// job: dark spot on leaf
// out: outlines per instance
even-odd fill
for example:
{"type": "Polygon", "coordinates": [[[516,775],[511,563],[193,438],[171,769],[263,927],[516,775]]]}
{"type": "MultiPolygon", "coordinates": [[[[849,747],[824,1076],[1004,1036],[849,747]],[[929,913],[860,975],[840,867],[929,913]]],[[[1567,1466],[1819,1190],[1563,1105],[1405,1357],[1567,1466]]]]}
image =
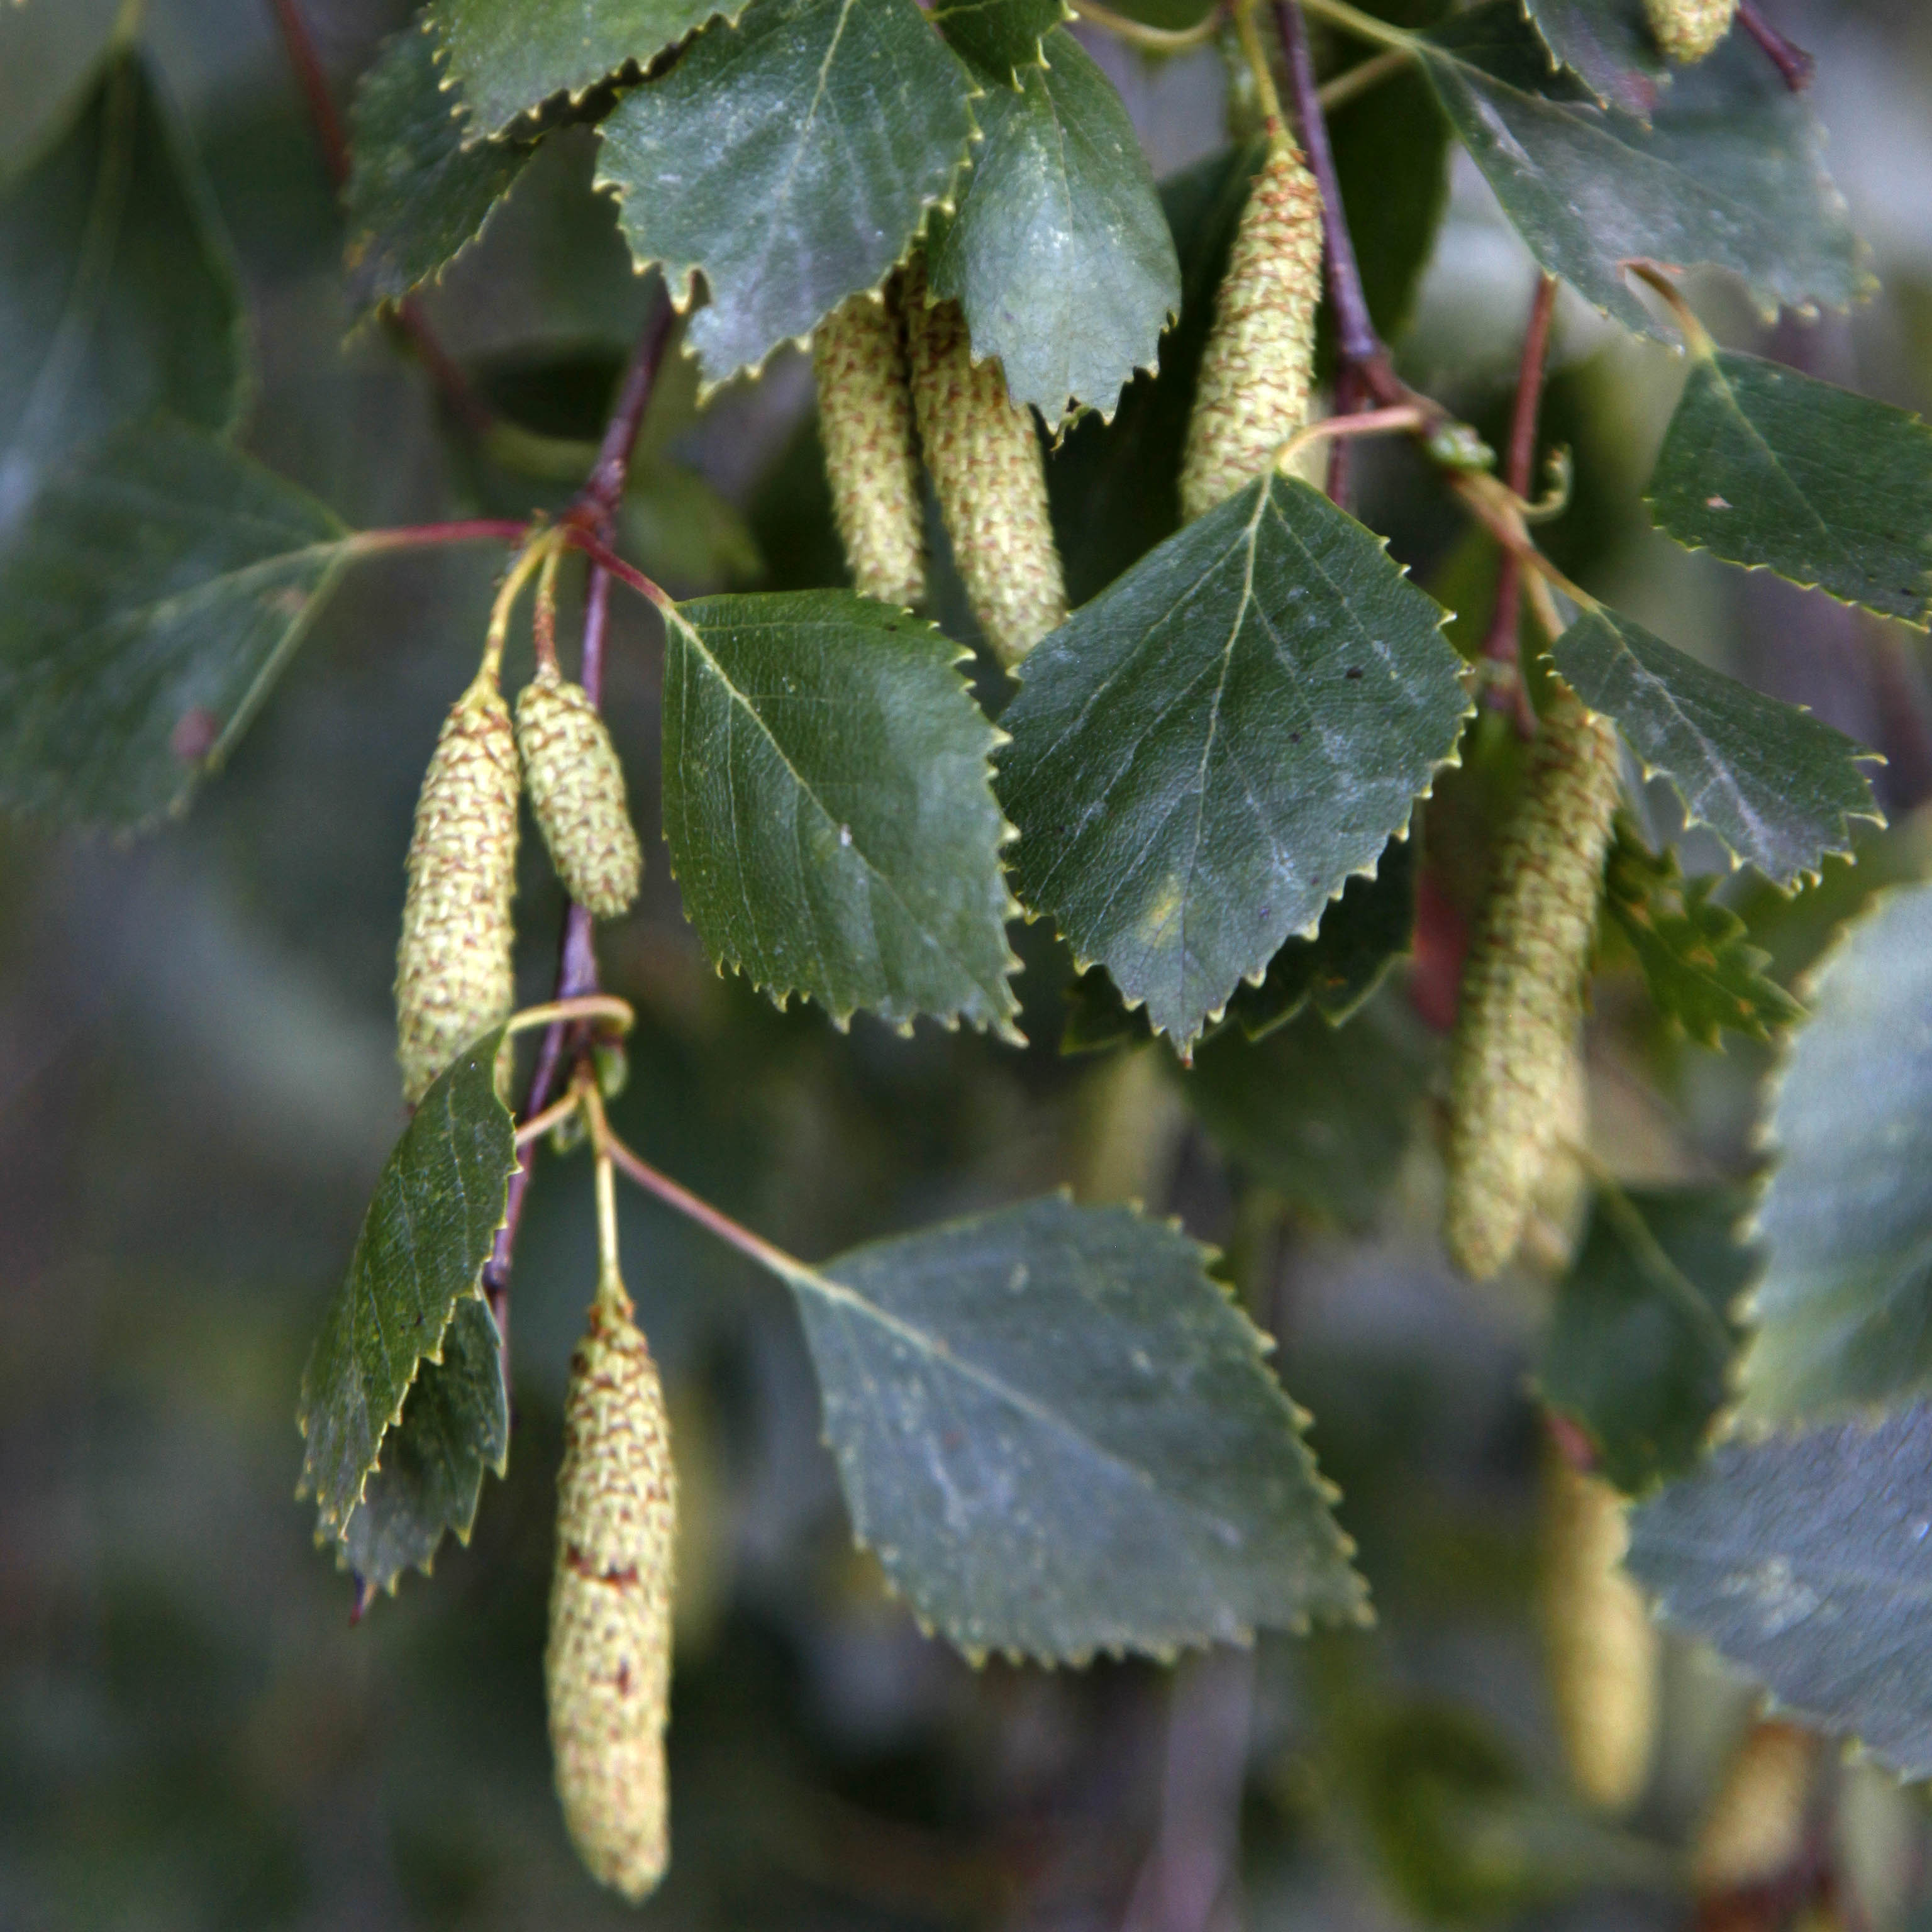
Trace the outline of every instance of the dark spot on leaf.
{"type": "Polygon", "coordinates": [[[182,716],[170,735],[170,748],[175,756],[185,764],[197,764],[205,759],[212,750],[220,736],[220,722],[215,713],[206,706],[194,706],[182,716]]]}
{"type": "Polygon", "coordinates": [[[1349,668],[1345,674],[1346,679],[1352,681],[1359,681],[1364,675],[1359,668],[1349,668]]]}

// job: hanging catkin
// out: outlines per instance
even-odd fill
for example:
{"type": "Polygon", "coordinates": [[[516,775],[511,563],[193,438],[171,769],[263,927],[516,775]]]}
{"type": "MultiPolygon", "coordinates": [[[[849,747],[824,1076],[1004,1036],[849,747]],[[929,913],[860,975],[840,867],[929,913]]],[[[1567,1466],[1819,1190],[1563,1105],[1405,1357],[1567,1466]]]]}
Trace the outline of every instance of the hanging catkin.
{"type": "Polygon", "coordinates": [[[1278,139],[1255,179],[1238,224],[1203,355],[1184,457],[1180,485],[1184,518],[1197,518],[1270,468],[1280,446],[1304,424],[1307,410],[1322,262],[1322,222],[1318,189],[1298,147],[1278,139]]]}
{"type": "Polygon", "coordinates": [[[1736,10],[1737,0],[1644,0],[1649,23],[1660,50],[1672,62],[1686,64],[1700,62],[1714,50],[1730,32],[1736,10]]]}
{"type": "Polygon", "coordinates": [[[668,1860],[668,1800],[664,1736],[670,1686],[676,1498],[666,1408],[657,1370],[622,1287],[612,1276],[601,1289],[572,1362],[564,1411],[564,1454],[558,1480],[557,1539],[544,1672],[556,1786],[569,1836],[596,1879],[634,1901],[649,1894],[662,1876],[668,1860]]]}
{"type": "Polygon", "coordinates": [[[908,606],[920,601],[926,589],[923,520],[898,276],[892,276],[880,296],[857,294],[825,318],[814,331],[812,341],[821,441],[836,518],[856,590],[882,602],[908,606]]]}
{"type": "Polygon", "coordinates": [[[1501,840],[1487,900],[1464,967],[1452,1052],[1444,1236],[1452,1258],[1468,1275],[1484,1279],[1505,1265],[1516,1248],[1560,1131],[1560,1102],[1576,1042],[1602,872],[1620,784],[1615,733],[1560,687],[1534,744],[1523,792],[1501,840]]]}
{"type": "Polygon", "coordinates": [[[1742,1740],[1700,1827],[1693,1854],[1693,1880],[1698,1893],[1706,1895],[1766,1885],[1790,1871],[1804,1852],[1811,1787],[1818,1756],[1818,1740],[1812,1733],[1791,1724],[1768,1720],[1754,1724],[1742,1740]]]}
{"type": "Polygon", "coordinates": [[[916,254],[904,272],[904,296],[912,391],[919,434],[960,577],[988,645],[1004,665],[1015,665],[1067,614],[1063,573],[1048,513],[1044,461],[1030,412],[1012,403],[998,359],[973,362],[964,313],[956,301],[928,306],[923,258],[916,254]]]}
{"type": "Polygon", "coordinates": [[[1625,1508],[1615,1490],[1600,1478],[1580,1472],[1552,1451],[1545,1464],[1540,1605],[1552,1701],[1559,1737],[1576,1787],[1590,1802],[1608,1810],[1622,1810],[1640,1795],[1647,1776],[1656,1724],[1659,1640],[1640,1595],[1622,1567],[1628,1540],[1625,1508]]]}
{"type": "Polygon", "coordinates": [[[518,836],[518,769],[514,734],[492,668],[478,675],[446,718],[421,789],[406,862],[407,886],[394,989],[405,1100],[413,1106],[457,1053],[478,1035],[508,1016],[514,1002],[512,905],[518,836]]]}
{"type": "Polygon", "coordinates": [[[611,920],[626,912],[637,897],[643,868],[642,852],[628,812],[623,772],[607,726],[581,685],[563,678],[554,663],[542,665],[518,698],[514,734],[532,809],[558,875],[570,896],[598,920],[611,920]]]}

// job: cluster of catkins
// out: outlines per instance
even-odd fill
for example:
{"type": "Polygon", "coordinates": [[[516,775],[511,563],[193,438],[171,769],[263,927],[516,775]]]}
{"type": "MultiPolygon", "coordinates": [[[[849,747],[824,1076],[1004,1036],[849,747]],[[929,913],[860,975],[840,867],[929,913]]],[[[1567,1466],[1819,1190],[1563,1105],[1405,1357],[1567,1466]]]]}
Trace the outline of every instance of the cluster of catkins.
{"type": "Polygon", "coordinates": [[[545,662],[518,697],[514,728],[494,661],[487,663],[446,717],[422,787],[406,863],[407,886],[394,990],[405,1100],[413,1107],[460,1050],[509,1016],[514,1002],[514,901],[520,793],[526,789],[559,877],[571,896],[599,920],[620,916],[634,901],[642,876],[642,851],[630,818],[622,768],[604,723],[584,688],[545,662]]]}
{"type": "MultiPolygon", "coordinates": [[[[855,588],[865,595],[902,606],[920,602],[927,586],[920,474],[922,453],[960,577],[990,649],[1011,668],[1067,615],[1063,572],[1050,522],[1043,456],[1030,412],[1012,400],[998,358],[974,359],[965,315],[957,302],[931,298],[923,256],[916,250],[878,292],[855,295],[818,326],[813,341],[822,440],[835,512],[855,588]]],[[[1183,465],[1181,502],[1188,518],[1201,514],[1267,469],[1306,416],[1322,254],[1318,191],[1298,148],[1278,136],[1254,184],[1239,226],[1202,364],[1183,465]]]]}

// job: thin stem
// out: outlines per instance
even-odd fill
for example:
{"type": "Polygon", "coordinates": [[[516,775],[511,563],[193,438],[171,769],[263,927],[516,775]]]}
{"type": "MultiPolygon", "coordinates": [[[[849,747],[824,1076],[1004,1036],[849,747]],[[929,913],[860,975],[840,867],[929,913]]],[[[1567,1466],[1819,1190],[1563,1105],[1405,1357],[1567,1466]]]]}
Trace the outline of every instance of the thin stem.
{"type": "Polygon", "coordinates": [[[1252,76],[1270,137],[1280,137],[1284,127],[1282,110],[1270,63],[1253,19],[1256,0],[1240,0],[1234,14],[1234,22],[1242,55],[1252,76]]]}
{"type": "Polygon", "coordinates": [[[347,540],[346,548],[361,554],[485,541],[512,545],[524,543],[531,532],[528,523],[505,519],[472,519],[380,529],[358,532],[347,540]]]}
{"type": "Polygon", "coordinates": [[[1169,54],[1185,51],[1208,41],[1219,29],[1228,11],[1226,4],[1216,6],[1200,21],[1188,28],[1168,29],[1149,26],[1118,13],[1099,0],[1073,0],[1074,11],[1081,17],[1122,40],[1153,52],[1169,54]]]}
{"type": "Polygon", "coordinates": [[[1633,260],[1624,266],[1664,299],[1684,337],[1687,350],[1694,356],[1708,356],[1714,352],[1715,344],[1678,288],[1659,267],[1652,262],[1633,260]]]}
{"type": "Polygon", "coordinates": [[[634,1307],[622,1281],[616,1210],[612,1136],[597,1083],[580,1072],[573,1088],[582,1102],[596,1155],[596,1193],[599,1255],[598,1301],[601,1309],[627,1319],[634,1307]]]}
{"type": "Polygon", "coordinates": [[[517,598],[532,575],[541,568],[557,547],[560,532],[553,529],[536,535],[509,566],[494,601],[489,622],[482,671],[494,680],[499,676],[512,616],[517,598]]]}
{"type": "Polygon", "coordinates": [[[532,634],[536,660],[538,668],[555,670],[557,663],[556,645],[556,580],[562,551],[560,547],[552,548],[546,556],[538,579],[532,614],[532,634]]]}
{"type": "Polygon", "coordinates": [[[811,1272],[804,1264],[662,1173],[612,1134],[608,1143],[609,1156],[617,1168],[636,1185],[755,1262],[782,1277],[790,1279],[811,1272]]]}
{"type": "Polygon", "coordinates": [[[598,535],[607,540],[626,484],[630,463],[675,321],[675,311],[667,296],[658,300],[634,347],[621,382],[618,398],[601,444],[597,460],[580,496],[578,508],[591,514],[598,535]]]}
{"type": "Polygon", "coordinates": [[[1329,114],[1400,71],[1408,64],[1410,57],[1405,50],[1390,48],[1369,58],[1321,86],[1318,97],[1324,114],[1329,114]]]}
{"type": "Polygon", "coordinates": [[[1404,404],[1354,415],[1330,416],[1305,426],[1282,445],[1276,458],[1276,468],[1283,469],[1305,448],[1320,441],[1352,438],[1424,428],[1431,419],[1424,410],[1414,405],[1404,404]]]}
{"type": "Polygon", "coordinates": [[[1360,371],[1370,394],[1383,404],[1402,401],[1370,316],[1347,223],[1346,211],[1316,80],[1305,22],[1296,0],[1275,0],[1275,13],[1286,58],[1290,86],[1304,148],[1322,196],[1328,286],[1335,314],[1337,355],[1342,364],[1360,371]]]}
{"type": "Polygon", "coordinates": [[[302,92],[331,184],[339,192],[346,184],[352,169],[345,128],[334,102],[318,51],[295,0],[270,0],[294,74],[302,92]]]}
{"type": "Polygon", "coordinates": [[[513,1034],[551,1024],[602,1020],[615,1021],[621,1030],[628,1032],[634,1023],[634,1012],[629,1003],[615,995],[595,992],[557,999],[519,1011],[506,1024],[506,1034],[513,1034]]]}
{"type": "Polygon", "coordinates": [[[1739,0],[1736,15],[1736,23],[1748,32],[1774,64],[1790,92],[1802,92],[1809,86],[1816,70],[1813,56],[1786,38],[1766,20],[1754,0],[1739,0]]]}
{"type": "Polygon", "coordinates": [[[664,612],[675,610],[675,601],[652,580],[621,558],[580,525],[566,525],[561,532],[571,546],[582,550],[594,564],[664,612]]]}
{"type": "MultiPolygon", "coordinates": [[[[1514,495],[1525,496],[1531,483],[1549,336],[1558,286],[1556,278],[1544,273],[1538,280],[1526,326],[1505,463],[1505,479],[1514,495]]],[[[1534,732],[1534,719],[1518,663],[1522,565],[1514,550],[1505,548],[1498,563],[1494,614],[1482,652],[1485,658],[1510,668],[1510,679],[1492,688],[1492,702],[1514,710],[1520,730],[1526,736],[1534,732]]]]}
{"type": "Polygon", "coordinates": [[[1378,19],[1341,0],[1300,0],[1300,5],[1361,39],[1413,56],[1417,36],[1391,23],[1378,19]]]}
{"type": "Polygon", "coordinates": [[[520,1151],[557,1126],[560,1122],[580,1111],[582,1104],[580,1095],[574,1090],[535,1114],[515,1129],[514,1143],[520,1151]]]}

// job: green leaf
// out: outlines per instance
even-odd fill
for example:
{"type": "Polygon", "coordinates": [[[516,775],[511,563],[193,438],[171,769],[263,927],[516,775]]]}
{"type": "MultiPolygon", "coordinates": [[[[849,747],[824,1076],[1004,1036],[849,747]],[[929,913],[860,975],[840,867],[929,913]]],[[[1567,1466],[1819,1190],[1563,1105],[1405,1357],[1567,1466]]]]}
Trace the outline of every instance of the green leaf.
{"type": "Polygon", "coordinates": [[[1680,652],[1617,613],[1601,607],[1582,612],[1550,652],[1557,669],[1589,706],[1613,719],[1646,770],[1670,778],[1684,801],[1688,823],[1707,824],[1736,856],[1783,886],[1816,872],[1824,855],[1850,849],[1852,818],[1880,818],[1859,760],[1873,757],[1846,736],[1796,707],[1766,697],[1680,652]]]}
{"type": "Polygon", "coordinates": [[[1651,480],[1647,498],[1658,526],[1678,542],[1748,568],[1768,568],[1798,584],[1923,627],[1932,619],[1932,428],[1913,415],[1754,356],[1714,348],[1706,338],[1696,343],[1688,380],[1651,480]]]}
{"type": "Polygon", "coordinates": [[[0,538],[20,522],[52,468],[113,428],[163,408],[210,430],[226,430],[238,417],[249,381],[245,314],[236,269],[205,184],[140,54],[125,46],[113,51],[51,146],[0,190],[0,538]]]}
{"type": "Polygon", "coordinates": [[[1042,67],[1048,64],[1045,40],[1062,22],[1074,17],[1072,9],[1061,0],[938,0],[929,16],[956,50],[1004,85],[1020,86],[1022,69],[1042,67]]]}
{"type": "Polygon", "coordinates": [[[1744,1332],[1732,1311],[1757,1268],[1758,1256],[1738,1236],[1753,1202],[1749,1191],[1724,1186],[1598,1192],[1583,1242],[1557,1293],[1556,1312],[1538,1380],[1547,1401],[1580,1423],[1598,1449],[1600,1472],[1626,1493],[1636,1493],[1690,1470],[1705,1448],[1713,1423],[1730,1396],[1730,1372],[1744,1332]]]}
{"type": "Polygon", "coordinates": [[[1468,705],[1437,606],[1408,583],[1378,538],[1304,483],[1276,477],[1256,482],[1172,538],[1048,638],[1026,662],[1020,692],[1001,719],[1013,740],[1001,757],[1001,798],[1022,834],[1013,872],[1029,908],[1054,915],[1082,964],[1104,962],[1120,991],[1184,1047],[1225,1005],[1244,976],[1258,977],[1290,932],[1311,933],[1351,874],[1370,870],[1454,748],[1468,705]]]}
{"type": "Polygon", "coordinates": [[[1252,1175],[1315,1220],[1357,1230],[1372,1226],[1414,1136],[1418,1117],[1438,1057],[1438,1043],[1405,1007],[1393,1001],[1375,1004],[1340,1030],[1310,1011],[1253,1043],[1232,1028],[1202,1047],[1183,1084],[1190,1102],[1217,1144],[1252,1175]]]}
{"type": "Polygon", "coordinates": [[[439,72],[439,44],[434,20],[427,12],[392,40],[359,83],[350,115],[352,172],[344,194],[347,235],[344,259],[356,298],[364,310],[400,298],[442,271],[479,235],[492,212],[519,177],[535,150],[529,142],[493,142],[464,146],[458,102],[439,72]]]}
{"type": "Polygon", "coordinates": [[[322,506],[213,437],[180,424],[160,420],[112,435],[76,469],[48,484],[0,568],[0,803],[66,820],[130,828],[184,806],[199,778],[219,764],[260,707],[356,542],[322,506]]]}
{"type": "Polygon", "coordinates": [[[1004,921],[1012,908],[1000,868],[1006,829],[991,788],[989,756],[998,740],[956,668],[967,653],[921,620],[842,590],[699,599],[668,615],[664,704],[664,826],[687,912],[715,961],[741,970],[781,1000],[796,992],[816,998],[842,1026],[861,1006],[903,1026],[921,1012],[1016,1035],[1004,921]]]}
{"type": "Polygon", "coordinates": [[[1862,248],[1845,223],[1842,202],[1817,162],[1821,136],[1812,115],[1745,35],[1736,34],[1705,60],[1675,75],[1648,128],[1616,109],[1600,109],[1583,82],[1555,69],[1516,0],[1488,0],[1414,42],[1443,107],[1535,259],[1631,330],[1664,338],[1667,332],[1628,288],[1621,264],[1634,257],[1681,265],[1709,262],[1738,273],[1767,314],[1781,304],[1847,305],[1870,290],[1862,248]]]}
{"type": "Polygon", "coordinates": [[[1257,1628],[1364,1618],[1366,1598],[1293,1408],[1264,1364],[1265,1341],[1204,1270],[1207,1252],[1178,1230],[1120,1208],[1085,1208],[1053,1196],[848,1252],[820,1269],[788,1268],[819,1376],[826,1430],[857,1533],[920,1618],[974,1655],[998,1652],[1048,1661],[1082,1662],[1099,1651],[1169,1653],[1181,1646],[1248,1640],[1257,1628]]]}
{"type": "Polygon", "coordinates": [[[1756,1333],[1744,1360],[1741,1412],[1756,1421],[1806,1420],[1846,1406],[1896,1401],[1932,1391],[1932,1039],[1925,1023],[1932,1005],[1932,886],[1916,885],[1880,896],[1869,916],[1852,926],[1812,982],[1812,1018],[1795,1036],[1770,1112],[1767,1135],[1778,1157],[1757,1224],[1771,1259],[1753,1304],[1756,1333]]]}
{"type": "MultiPolygon", "coordinates": [[[[478,1280],[503,1216],[508,1180],[518,1166],[512,1117],[496,1092],[495,1062],[502,1028],[486,1034],[459,1055],[429,1090],[387,1162],[359,1234],[347,1276],[326,1314],[302,1378],[298,1420],[307,1442],[298,1492],[314,1496],[322,1533],[340,1536],[353,1527],[352,1513],[365,1498],[365,1486],[423,1362],[442,1360],[446,1336],[460,1302],[478,1293],[478,1280]]],[[[380,1492],[370,1532],[379,1532],[394,1496],[380,1492]]]]}
{"type": "Polygon", "coordinates": [[[646,63],[712,17],[736,18],[746,0],[430,0],[429,12],[446,46],[448,68],[470,119],[468,140],[496,135],[518,118],[560,94],[574,100],[632,62],[646,63]]]}
{"type": "Polygon", "coordinates": [[[737,28],[710,27],[666,75],[632,92],[604,124],[598,182],[620,196],[622,226],[640,268],[659,262],[680,304],[692,298],[694,273],[702,270],[710,302],[692,319],[686,337],[710,384],[762,362],[781,341],[802,336],[849,294],[878,285],[906,250],[932,206],[947,196],[967,154],[973,131],[967,73],[910,0],[752,0],[737,28]]]}
{"type": "Polygon", "coordinates": [[[1641,0],[1522,0],[1523,10],[1555,61],[1575,74],[1600,105],[1618,108],[1640,122],[1648,123],[1666,69],[1646,20],[1641,0]]]}
{"type": "Polygon", "coordinates": [[[362,1501],[354,1506],[340,1538],[340,1559],[368,1589],[393,1592],[404,1570],[414,1566],[428,1574],[446,1531],[466,1544],[474,1521],[485,1468],[505,1474],[508,1443],[508,1411],[502,1378],[498,1330],[486,1303],[478,1298],[460,1300],[442,1338],[441,1360],[423,1363],[406,1396],[400,1423],[383,1438],[378,1466],[367,1478],[362,1501]]]}
{"type": "Polygon", "coordinates": [[[1770,956],[1750,943],[1745,923],[1735,912],[1712,901],[1714,877],[1684,879],[1672,854],[1653,855],[1637,841],[1628,823],[1621,823],[1605,874],[1605,905],[1636,952],[1655,1005],[1703,1046],[1715,1048],[1726,1028],[1762,1041],[1802,1017],[1803,1008],[1763,971],[1770,956]]]}
{"type": "Polygon", "coordinates": [[[1932,1775],[1932,1647],[1926,1641],[1926,1609],[1932,1589],[1932,1411],[1920,1406],[1873,1423],[1850,1422],[1790,1437],[1720,1445],[1697,1475],[1667,1489],[1634,1513],[1628,1568],[1657,1597],[1666,1620],[1712,1643],[1723,1655],[1767,1684],[1778,1702],[1814,1728],[1851,1734],[1910,1780],[1932,1775]]]}
{"type": "Polygon", "coordinates": [[[1356,874],[1322,914],[1320,927],[1312,939],[1292,936],[1276,953],[1259,985],[1242,985],[1230,1001],[1228,1012],[1250,1040],[1259,1040],[1300,1014],[1310,1004],[1332,1028],[1348,1020],[1378,988],[1396,960],[1411,950],[1416,914],[1415,851],[1413,841],[1400,835],[1387,845],[1372,878],[1356,874]]]}
{"type": "Polygon", "coordinates": [[[1154,366],[1162,331],[1180,305],[1180,277],[1173,241],[1134,128],[1112,84],[1069,33],[1057,29],[1046,44],[1051,66],[1028,68],[1016,90],[989,73],[976,110],[986,133],[964,198],[928,248],[932,291],[964,304],[975,357],[998,356],[1015,401],[1036,406],[1052,427],[1076,405],[1092,405],[1110,417],[1137,368],[1154,366]]]}

